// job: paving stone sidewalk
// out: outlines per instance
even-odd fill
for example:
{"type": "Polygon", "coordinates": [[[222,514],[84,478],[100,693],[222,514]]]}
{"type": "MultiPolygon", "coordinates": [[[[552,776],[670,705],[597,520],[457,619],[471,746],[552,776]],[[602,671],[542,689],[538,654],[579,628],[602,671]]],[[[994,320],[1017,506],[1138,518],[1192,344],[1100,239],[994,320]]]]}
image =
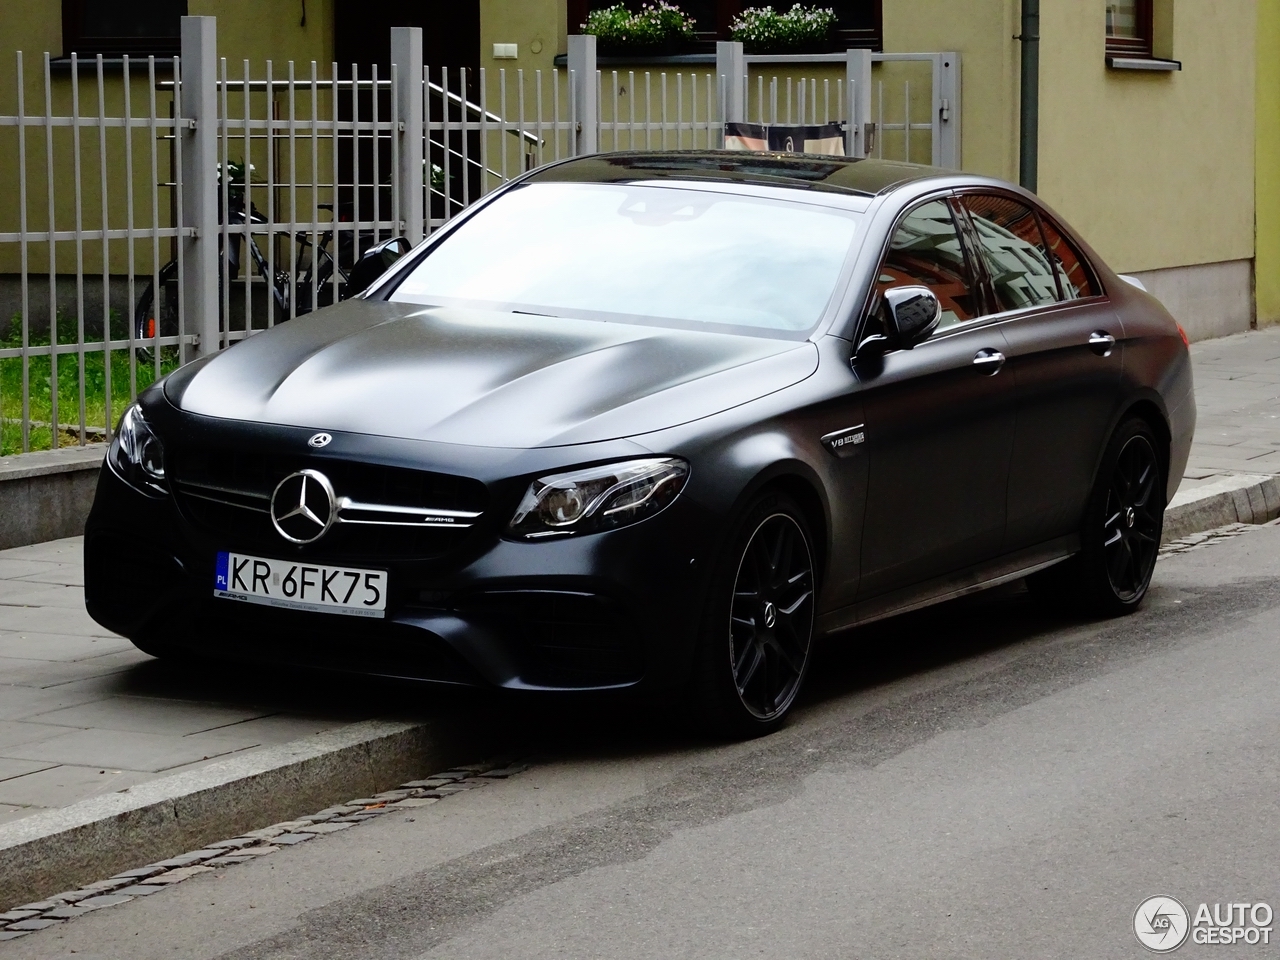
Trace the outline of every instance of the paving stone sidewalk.
{"type": "Polygon", "coordinates": [[[193,671],[152,659],[92,621],[84,610],[81,537],[0,551],[0,823],[61,807],[250,750],[294,741],[368,718],[417,720],[449,707],[449,695],[424,695],[421,687],[373,679],[349,678],[276,668],[212,666],[193,671]]]}
{"type": "Polygon", "coordinates": [[[1192,353],[1198,413],[1197,430],[1188,467],[1184,474],[1183,489],[1193,488],[1231,474],[1280,475],[1280,326],[1192,344],[1192,353]]]}
{"type": "MultiPolygon", "coordinates": [[[[228,667],[193,674],[152,659],[89,620],[83,606],[80,538],[0,551],[0,822],[59,807],[240,752],[297,739],[347,723],[395,712],[401,717],[422,712],[422,700],[443,708],[440,696],[369,681],[330,681],[307,674],[228,667]]],[[[1280,474],[1280,328],[1198,343],[1192,347],[1199,411],[1198,431],[1183,489],[1220,480],[1226,474],[1280,474]]]]}

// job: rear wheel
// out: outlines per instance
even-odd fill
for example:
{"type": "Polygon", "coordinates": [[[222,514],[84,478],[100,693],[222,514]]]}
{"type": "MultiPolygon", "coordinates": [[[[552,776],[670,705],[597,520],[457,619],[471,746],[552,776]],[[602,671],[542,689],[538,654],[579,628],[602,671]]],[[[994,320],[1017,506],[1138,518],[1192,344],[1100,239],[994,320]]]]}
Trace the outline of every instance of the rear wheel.
{"type": "Polygon", "coordinates": [[[807,671],[813,638],[815,578],[812,542],[804,516],[793,501],[777,493],[756,500],[734,537],[732,547],[716,576],[702,630],[696,697],[704,717],[714,732],[739,739],[768,734],[779,728],[798,695],[807,671]]]}
{"type": "Polygon", "coordinates": [[[1137,610],[1149,587],[1157,557],[1163,525],[1165,487],[1163,471],[1155,437],[1149,425],[1139,417],[1123,422],[1110,439],[1087,507],[1080,554],[1067,561],[1028,579],[1033,593],[1105,616],[1123,615],[1137,610]]]}
{"type": "MultiPolygon", "coordinates": [[[[177,261],[170,261],[161,268],[158,274],[158,296],[154,278],[144,289],[135,308],[134,325],[134,337],[138,340],[147,340],[157,337],[173,337],[179,334],[177,261]]],[[[139,355],[149,361],[155,357],[154,346],[146,345],[138,348],[139,355]]],[[[177,347],[165,347],[162,356],[177,355],[177,347]]]]}

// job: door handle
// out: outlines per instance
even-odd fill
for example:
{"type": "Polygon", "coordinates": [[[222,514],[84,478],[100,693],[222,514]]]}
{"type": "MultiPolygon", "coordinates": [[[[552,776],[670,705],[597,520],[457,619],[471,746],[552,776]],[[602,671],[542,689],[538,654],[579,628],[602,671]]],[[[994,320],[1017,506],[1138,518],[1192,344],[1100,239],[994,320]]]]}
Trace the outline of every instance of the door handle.
{"type": "Polygon", "coordinates": [[[1088,342],[1091,349],[1098,355],[1102,357],[1106,357],[1110,355],[1115,345],[1115,337],[1105,331],[1095,331],[1090,336],[1088,342]]]}
{"type": "Polygon", "coordinates": [[[980,371],[989,376],[999,372],[1006,360],[1005,355],[999,351],[989,348],[984,348],[976,353],[972,362],[980,371]]]}

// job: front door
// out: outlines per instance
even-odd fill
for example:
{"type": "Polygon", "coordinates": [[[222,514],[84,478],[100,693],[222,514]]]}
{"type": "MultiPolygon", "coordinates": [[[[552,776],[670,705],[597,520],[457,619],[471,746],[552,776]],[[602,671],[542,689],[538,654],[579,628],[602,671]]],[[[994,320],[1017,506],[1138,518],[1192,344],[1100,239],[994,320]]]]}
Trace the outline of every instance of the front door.
{"type": "Polygon", "coordinates": [[[913,209],[899,224],[878,277],[877,305],[885,289],[910,283],[930,286],[943,304],[943,320],[930,339],[910,350],[891,350],[880,360],[855,364],[863,395],[866,455],[869,463],[868,494],[863,530],[860,598],[870,599],[995,558],[1000,552],[1005,526],[1005,496],[1013,434],[1013,381],[1001,368],[1007,346],[998,324],[983,319],[976,269],[960,241],[950,204],[936,199],[913,209]]]}

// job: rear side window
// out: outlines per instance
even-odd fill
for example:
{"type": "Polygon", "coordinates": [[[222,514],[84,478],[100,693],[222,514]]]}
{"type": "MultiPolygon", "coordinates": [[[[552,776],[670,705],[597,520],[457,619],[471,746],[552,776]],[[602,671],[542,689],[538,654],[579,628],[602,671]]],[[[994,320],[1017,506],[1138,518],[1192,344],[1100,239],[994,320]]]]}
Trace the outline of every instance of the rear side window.
{"type": "Polygon", "coordinates": [[[1056,268],[1064,296],[1066,300],[1097,296],[1100,292],[1081,256],[1069,242],[1058,232],[1047,218],[1039,217],[1052,260],[1056,268]]]}
{"type": "Polygon", "coordinates": [[[888,253],[880,268],[876,290],[879,295],[892,288],[907,285],[925,285],[935,293],[942,305],[943,316],[938,329],[975,319],[977,311],[971,272],[948,203],[940,200],[928,202],[912,210],[900,223],[892,239],[888,253]]]}
{"type": "Polygon", "coordinates": [[[1060,296],[1052,260],[1036,214],[1026,205],[1014,199],[1000,195],[974,194],[962,198],[976,232],[982,257],[992,284],[998,312],[1008,311],[1056,303],[1060,296]]]}

